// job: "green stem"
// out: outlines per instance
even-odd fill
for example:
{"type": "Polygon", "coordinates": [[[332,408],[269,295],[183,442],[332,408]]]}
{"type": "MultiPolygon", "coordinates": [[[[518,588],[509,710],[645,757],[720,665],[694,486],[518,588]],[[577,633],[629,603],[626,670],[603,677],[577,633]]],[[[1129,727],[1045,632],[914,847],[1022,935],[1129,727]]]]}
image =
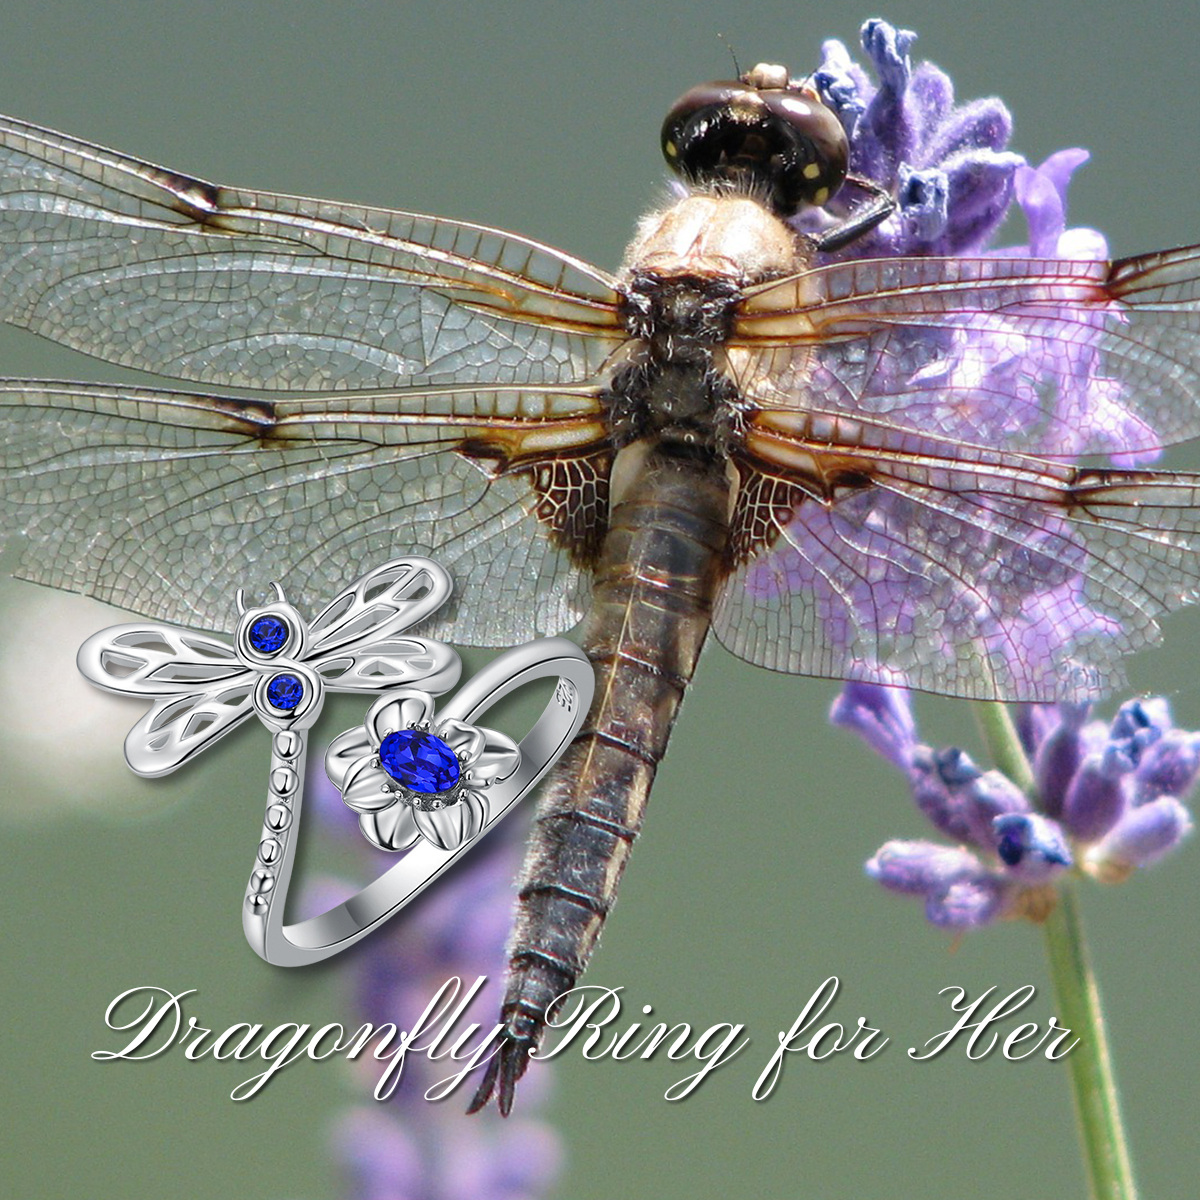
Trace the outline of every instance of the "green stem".
{"type": "MultiPolygon", "coordinates": [[[[1067,1057],[1075,1106],[1092,1200],[1138,1200],[1120,1109],[1101,1002],[1089,960],[1079,907],[1070,882],[1057,889],[1058,902],[1042,926],[1060,1023],[1070,1029],[1079,1040],[1067,1057]]],[[[990,703],[977,706],[977,717],[990,753],[997,767],[1032,798],[1035,788],[1033,774],[1006,706],[990,703]]]]}
{"type": "Polygon", "coordinates": [[[986,702],[975,705],[975,714],[989,753],[996,767],[1023,791],[1032,801],[1036,801],[1036,786],[1031,766],[1026,756],[1007,706],[996,702],[986,702]]]}

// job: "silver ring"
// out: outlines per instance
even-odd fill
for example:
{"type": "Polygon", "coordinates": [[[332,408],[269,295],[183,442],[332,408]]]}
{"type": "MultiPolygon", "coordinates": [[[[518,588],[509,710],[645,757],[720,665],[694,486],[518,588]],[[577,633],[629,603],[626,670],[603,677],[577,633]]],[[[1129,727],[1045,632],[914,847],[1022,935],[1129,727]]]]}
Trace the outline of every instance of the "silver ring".
{"type": "MultiPolygon", "coordinates": [[[[455,847],[444,849],[423,838],[404,854],[398,863],[349,899],[319,915],[293,925],[283,925],[283,902],[290,876],[295,839],[285,842],[266,901],[257,901],[253,877],[243,912],[243,924],[249,944],[261,957],[274,965],[292,967],[318,962],[353,945],[403,907],[488,832],[537,784],[578,732],[590,704],[594,683],[592,666],[578,647],[563,638],[550,638],[517,647],[499,656],[463,685],[439,711],[441,721],[454,720],[469,725],[491,705],[518,688],[541,679],[557,679],[553,695],[537,722],[519,744],[519,762],[511,774],[487,788],[487,814],[475,832],[455,847]]],[[[263,839],[272,836],[269,807],[263,839]]],[[[299,817],[299,792],[292,803],[293,818],[299,817]]]]}
{"type": "MultiPolygon", "coordinates": [[[[314,918],[289,926],[282,924],[301,811],[308,730],[318,718],[326,690],[387,693],[372,707],[367,724],[336,739],[330,754],[337,785],[346,783],[347,748],[364,749],[380,712],[412,712],[415,695],[426,705],[457,682],[462,664],[450,646],[403,632],[426,618],[448,598],[453,588],[447,572],[428,559],[409,557],[386,563],[345,589],[312,621],[307,623],[275,584],[275,600],[247,610],[241,590],[236,597],[240,617],[233,645],[204,633],[167,625],[134,623],[111,627],[86,640],[78,653],[79,670],[96,686],[120,694],[153,699],[151,708],[126,737],[124,756],[133,771],[150,777],[172,772],[254,713],[273,733],[266,815],[243,911],[245,934],[255,952],[274,965],[297,966],[322,960],[355,943],[406,904],[499,821],[532,788],[575,736],[591,702],[593,668],[579,649],[562,638],[545,639],[506,652],[469,680],[443,708],[437,725],[461,734],[463,783],[425,806],[457,811],[423,824],[427,835],[399,863],[347,901],[314,918]],[[480,713],[519,686],[544,678],[558,678],[553,697],[532,730],[517,747],[503,735],[468,728],[480,713]],[[454,819],[464,823],[455,837],[445,832],[454,819]]],[[[386,803],[415,799],[398,785],[386,803]]],[[[364,834],[383,845],[364,820],[364,834]]]]}

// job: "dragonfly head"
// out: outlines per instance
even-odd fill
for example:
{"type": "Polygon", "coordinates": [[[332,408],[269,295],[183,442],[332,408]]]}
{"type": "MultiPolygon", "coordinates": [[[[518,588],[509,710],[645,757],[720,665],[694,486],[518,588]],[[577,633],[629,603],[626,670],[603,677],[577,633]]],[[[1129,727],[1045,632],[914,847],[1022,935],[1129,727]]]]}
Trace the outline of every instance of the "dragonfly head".
{"type": "Polygon", "coordinates": [[[789,217],[805,206],[822,206],[836,193],[846,176],[849,148],[841,123],[809,84],[792,82],[785,67],[760,63],[735,81],[712,81],[689,90],[671,108],[663,124],[661,138],[663,154],[671,168],[688,182],[743,193],[763,201],[777,216],[789,217]]]}

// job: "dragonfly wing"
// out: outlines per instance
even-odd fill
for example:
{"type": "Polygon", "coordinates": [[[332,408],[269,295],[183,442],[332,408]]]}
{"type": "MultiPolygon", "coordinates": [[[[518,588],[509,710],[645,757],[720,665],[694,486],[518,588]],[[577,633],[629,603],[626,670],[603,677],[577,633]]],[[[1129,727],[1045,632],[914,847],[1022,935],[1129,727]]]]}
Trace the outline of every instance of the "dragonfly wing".
{"type": "Polygon", "coordinates": [[[0,318],[111,362],[178,378],[234,387],[319,391],[389,387],[415,382],[567,384],[592,376],[608,354],[608,337],[618,325],[612,281],[601,271],[543,245],[487,228],[414,214],[215,186],[16,119],[0,117],[0,318]]]}
{"type": "Polygon", "coordinates": [[[395,393],[269,401],[142,389],[0,380],[0,503],[6,528],[24,532],[28,545],[19,573],[37,582],[85,593],[161,620],[210,628],[226,626],[233,596],[249,577],[279,581],[301,610],[315,611],[364,569],[406,553],[431,556],[456,579],[457,593],[421,632],[461,644],[508,645],[572,626],[589,599],[587,571],[606,521],[608,454],[596,388],[411,389],[395,393]]]}
{"type": "Polygon", "coordinates": [[[746,298],[734,338],[761,358],[753,372],[765,382],[756,398],[764,407],[805,408],[844,415],[859,414],[919,433],[1067,461],[1094,454],[1118,458],[1126,466],[1150,464],[1160,448],[1200,434],[1200,246],[1109,262],[998,257],[974,259],[872,259],[839,263],[756,289],[746,298]]]}
{"type": "Polygon", "coordinates": [[[149,710],[132,728],[125,741],[126,758],[134,772],[148,776],[159,776],[175,770],[199,751],[228,732],[253,711],[254,675],[241,664],[230,646],[205,634],[167,626],[132,623],[107,628],[84,642],[77,657],[80,670],[94,685],[119,694],[154,700],[149,710]]]}
{"type": "Polygon", "coordinates": [[[923,438],[860,425],[871,449],[857,445],[858,459],[828,457],[829,474],[803,473],[796,464],[812,447],[749,440],[761,454],[752,464],[743,456],[733,532],[735,564],[718,600],[714,623],[717,636],[735,655],[780,671],[898,684],[969,698],[1043,701],[1091,697],[1122,682],[1121,656],[1158,638],[1157,616],[1200,597],[1200,475],[1079,468],[923,438]]]}
{"type": "Polygon", "coordinates": [[[1047,700],[1092,695],[1119,682],[1121,655],[1158,637],[1157,615],[1195,599],[1200,575],[1200,498],[1196,477],[1139,472],[1167,444],[1200,432],[1200,248],[1190,248],[1111,263],[998,257],[977,259],[876,259],[838,263],[751,290],[740,308],[732,348],[747,399],[732,451],[739,480],[733,519],[729,577],[717,606],[715,626],[722,642],[745,659],[780,670],[899,683],[943,693],[984,698],[1047,700]],[[1104,455],[1115,465],[1108,471],[1078,466],[1081,457],[1104,455]]]}

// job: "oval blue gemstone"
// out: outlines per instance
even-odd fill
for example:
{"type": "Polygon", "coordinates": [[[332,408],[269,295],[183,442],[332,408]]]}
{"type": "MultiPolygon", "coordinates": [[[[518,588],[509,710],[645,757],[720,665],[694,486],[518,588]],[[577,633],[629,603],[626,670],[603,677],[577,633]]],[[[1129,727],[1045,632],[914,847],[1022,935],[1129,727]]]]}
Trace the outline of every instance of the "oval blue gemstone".
{"type": "Polygon", "coordinates": [[[286,711],[291,711],[299,705],[304,695],[304,686],[302,681],[294,675],[288,674],[280,674],[272,678],[268,684],[266,690],[267,699],[275,708],[286,711]]]}
{"type": "Polygon", "coordinates": [[[290,634],[290,629],[286,622],[275,616],[264,616],[255,621],[250,627],[248,639],[253,648],[263,654],[275,653],[286,643],[290,634]]]}
{"type": "Polygon", "coordinates": [[[387,774],[405,787],[416,792],[429,794],[447,791],[458,782],[461,770],[457,756],[443,740],[429,733],[413,730],[401,730],[387,735],[380,745],[380,761],[387,774]]]}

